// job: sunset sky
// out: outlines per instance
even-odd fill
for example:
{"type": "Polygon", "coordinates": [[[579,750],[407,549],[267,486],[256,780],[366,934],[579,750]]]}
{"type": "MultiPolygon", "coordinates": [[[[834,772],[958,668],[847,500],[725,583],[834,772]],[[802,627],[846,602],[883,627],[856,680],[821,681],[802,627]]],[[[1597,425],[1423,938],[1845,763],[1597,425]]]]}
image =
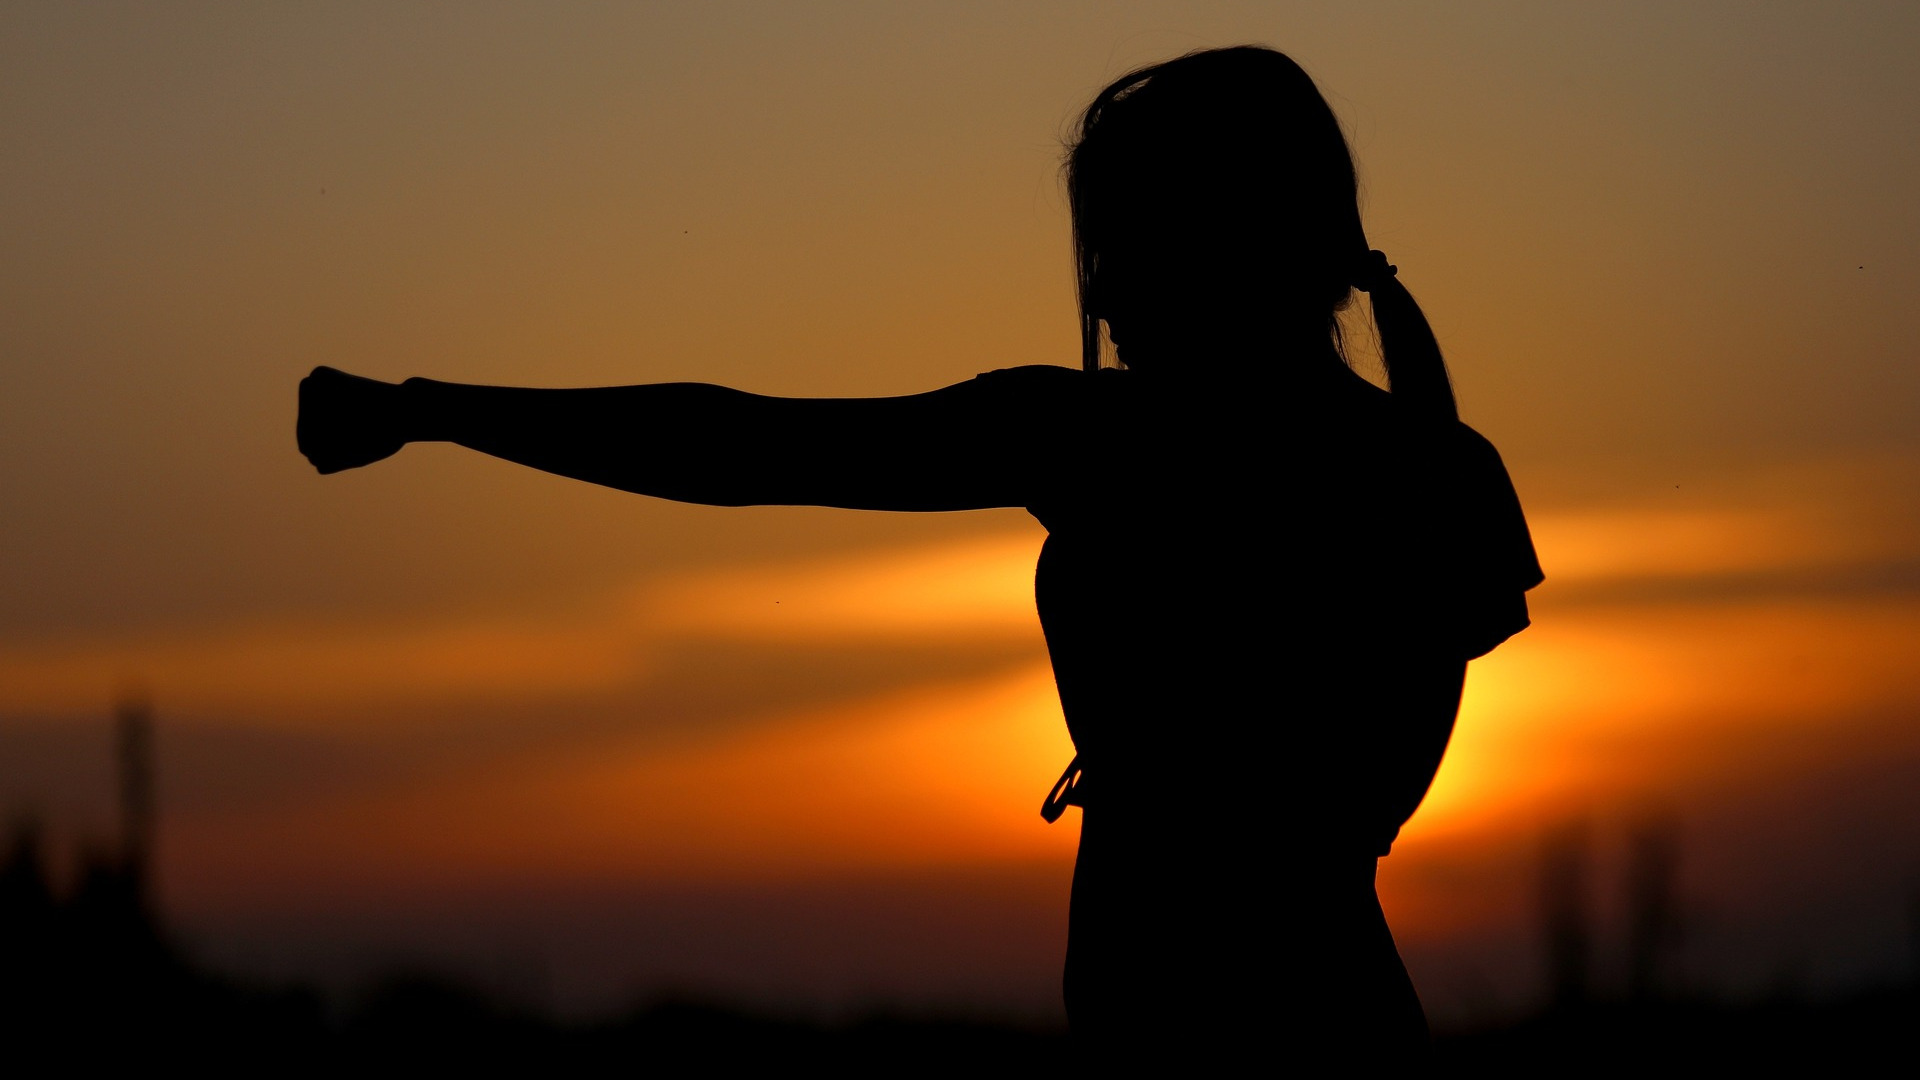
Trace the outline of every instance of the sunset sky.
{"type": "Polygon", "coordinates": [[[380,377],[566,386],[696,379],[781,395],[880,395],[920,391],[1014,364],[1078,362],[1060,147],[1076,109],[1124,69],[1199,47],[1257,41],[1287,50],[1320,81],[1359,155],[1369,235],[1424,304],[1449,358],[1465,419],[1500,446],[1529,513],[1548,582],[1533,595],[1535,626],[1472,668],[1457,736],[1433,792],[1382,868],[1382,897],[1428,1006],[1442,1022],[1524,1007],[1539,984],[1534,882],[1543,838],[1579,826],[1591,837],[1604,952],[1616,946],[1622,850],[1651,821],[1678,830],[1686,980],[1730,995],[1903,977],[1920,893],[1920,408],[1920,9],[1904,4],[1028,4],[8,5],[0,18],[0,813],[38,816],[64,853],[114,835],[106,719],[117,695],[146,694],[159,715],[162,905],[198,953],[234,970],[345,983],[390,963],[436,963],[581,1014],[672,988],[812,1010],[886,1001],[1053,1016],[1077,816],[1046,827],[1036,807],[1070,754],[1030,599],[1040,527],[1020,511],[924,516],[678,506],[564,481],[439,445],[355,474],[317,478],[292,447],[294,384],[316,363],[380,377]]]}

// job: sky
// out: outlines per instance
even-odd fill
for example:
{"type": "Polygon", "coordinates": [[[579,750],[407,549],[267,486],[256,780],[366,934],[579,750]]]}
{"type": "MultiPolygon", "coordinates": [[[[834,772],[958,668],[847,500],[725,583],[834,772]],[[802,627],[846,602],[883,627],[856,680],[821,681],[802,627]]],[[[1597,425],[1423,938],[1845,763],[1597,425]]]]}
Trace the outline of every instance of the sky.
{"type": "Polygon", "coordinates": [[[1657,825],[1677,835],[1688,985],[1734,996],[1904,977],[1920,879],[1920,364],[1919,11],[1902,4],[823,4],[9,5],[0,10],[0,716],[0,813],[39,817],[66,852],[113,836],[108,716],[116,698],[144,694],[159,717],[162,906],[200,953],[235,971],[345,983],[392,963],[438,963],[582,1015],[669,988],[827,1011],[880,1001],[1053,1016],[1076,819],[1046,827],[1034,810],[1069,753],[1029,595],[1040,527],[1018,510],[937,516],[681,506],[593,488],[435,445],[346,476],[317,478],[292,449],[294,384],[317,363],[375,376],[554,386],[692,380],[805,396],[913,393],[1014,364],[1078,362],[1060,148],[1077,108],[1118,73],[1192,48],[1260,41],[1293,54],[1326,91],[1359,157],[1368,234],[1424,304],[1449,359],[1465,419],[1499,445],[1530,515],[1548,582],[1533,594],[1535,626],[1472,667],[1458,731],[1433,792],[1381,869],[1381,895],[1430,1011],[1446,1022],[1522,1008],[1540,983],[1534,894],[1543,843],[1588,836],[1603,953],[1618,952],[1619,882],[1634,837],[1657,825]]]}

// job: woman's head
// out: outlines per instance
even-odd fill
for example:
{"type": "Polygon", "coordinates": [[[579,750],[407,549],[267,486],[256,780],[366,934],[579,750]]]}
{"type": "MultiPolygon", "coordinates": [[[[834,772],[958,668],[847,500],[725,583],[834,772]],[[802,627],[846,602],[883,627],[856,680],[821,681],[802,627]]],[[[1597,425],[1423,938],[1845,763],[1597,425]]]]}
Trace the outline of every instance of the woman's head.
{"type": "Polygon", "coordinates": [[[1355,167],[1338,121],[1310,77],[1286,55],[1265,47],[1245,46],[1197,52],[1132,72],[1102,89],[1084,113],[1067,159],[1066,173],[1077,255],[1085,360],[1097,367],[1101,322],[1126,356],[1251,338],[1334,341],[1337,312],[1350,300],[1353,284],[1372,266],[1358,209],[1355,167]]]}

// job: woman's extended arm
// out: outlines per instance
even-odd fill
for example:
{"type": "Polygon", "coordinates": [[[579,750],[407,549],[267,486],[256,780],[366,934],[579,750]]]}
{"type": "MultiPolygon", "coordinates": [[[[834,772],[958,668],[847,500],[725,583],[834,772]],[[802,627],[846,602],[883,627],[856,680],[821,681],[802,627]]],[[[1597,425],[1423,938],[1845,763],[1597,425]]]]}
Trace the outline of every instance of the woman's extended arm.
{"type": "Polygon", "coordinates": [[[1050,452],[1041,404],[1019,388],[975,380],[917,396],[865,399],[784,399],[754,395],[713,385],[681,383],[585,389],[531,389],[461,385],[414,379],[395,386],[322,367],[301,382],[299,448],[322,474],[370,464],[414,441],[447,441],[549,472],[646,495],[713,505],[788,504],[913,511],[953,510],[1029,505],[1039,500],[1060,457],[1050,452]]]}

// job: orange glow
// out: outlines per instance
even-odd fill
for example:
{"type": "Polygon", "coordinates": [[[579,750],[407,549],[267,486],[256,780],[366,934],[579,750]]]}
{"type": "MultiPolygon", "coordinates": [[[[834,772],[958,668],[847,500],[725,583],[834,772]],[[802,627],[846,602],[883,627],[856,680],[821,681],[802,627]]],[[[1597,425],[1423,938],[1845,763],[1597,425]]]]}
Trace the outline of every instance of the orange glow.
{"type": "Polygon", "coordinates": [[[1822,724],[1830,715],[1879,703],[1920,700],[1920,669],[1913,664],[1913,642],[1920,641],[1920,611],[1909,605],[1776,603],[1705,608],[1649,608],[1557,614],[1472,666],[1456,734],[1436,784],[1406,833],[1410,838],[1487,832],[1619,798],[1637,788],[1658,788],[1689,775],[1733,765],[1754,752],[1737,734],[1744,729],[1785,724],[1822,724]],[[1725,745],[1679,751],[1679,743],[1713,730],[1724,734],[1725,745]]]}
{"type": "MultiPolygon", "coordinates": [[[[697,380],[779,395],[912,394],[1020,363],[1075,365],[1080,347],[1060,154],[1076,106],[1129,67],[1207,45],[1267,41],[1295,55],[1325,88],[1359,158],[1366,227],[1433,321],[1467,417],[1512,467],[1547,574],[1531,628],[1472,666],[1453,747],[1381,877],[1395,931],[1413,946],[1530,926],[1531,873],[1543,830],[1696,797],[1675,816],[1739,818],[1820,750],[1845,764],[1920,757],[1920,613],[1917,210],[1920,8],[1748,5],[1737,23],[1706,5],[1539,5],[1419,14],[1420,5],[848,5],[254,5],[245,17],[143,6],[12,5],[0,41],[0,279],[0,808],[44,815],[64,852],[111,834],[110,694],[136,684],[156,706],[162,910],[198,916],[211,941],[245,913],[455,908],[470,885],[578,895],[663,882],[760,883],[1069,861],[1078,815],[1045,827],[1036,804],[1069,755],[1032,602],[1039,527],[1016,510],[945,516],[676,505],[558,480],[448,446],[415,446],[369,470],[316,478],[293,450],[294,384],[317,363],[374,376],[554,387],[697,380]]],[[[1916,865],[1908,812],[1860,812],[1880,866],[1916,865]]],[[[1077,468],[1127,468],[1124,446],[1086,446],[1077,468]]],[[[1346,314],[1358,350],[1376,338],[1363,300],[1346,314]]]]}
{"type": "MultiPolygon", "coordinates": [[[[1023,643],[1032,659],[994,676],[886,692],[664,740],[638,724],[628,736],[475,764],[450,774],[242,819],[215,815],[178,821],[182,900],[215,907],[255,893],[298,894],[318,880],[395,887],[529,877],[563,881],[795,877],[835,871],[1071,857],[1073,825],[1044,828],[1033,807],[1071,752],[1039,648],[1030,592],[1037,531],[1026,530],[854,558],[813,559],[640,581],[597,610],[393,625],[237,629],[190,638],[46,646],[0,652],[0,694],[9,708],[87,703],[108,673],[138,671],[174,707],[229,715],[248,709],[250,722],[338,730],[342,703],[384,703],[389,717],[409,702],[600,700],[650,683],[656,656],[691,642],[756,642],[762,648],[926,642],[934,648],[982,639],[1023,643]]],[[[1757,572],[1842,564],[1887,542],[1833,526],[1831,516],[1737,506],[1680,513],[1633,508],[1538,516],[1535,535],[1552,578],[1536,597],[1537,625],[1472,665],[1456,735],[1432,792],[1396,845],[1403,867],[1436,852],[1491,851],[1526,842],[1544,822],[1714,773],[1740,772],[1768,751],[1754,731],[1815,724],[1836,713],[1920,700],[1919,609],[1890,599],[1793,599],[1565,604],[1557,591],[1738,569],[1757,572]],[[1711,559],[1721,549],[1742,553],[1732,564],[1711,559]]],[[[1471,903],[1401,890],[1396,901],[1412,927],[1470,918],[1471,903]]]]}
{"type": "Polygon", "coordinates": [[[273,625],[112,640],[33,645],[0,651],[0,710],[80,710],[98,707],[102,688],[132,675],[180,712],[249,712],[311,723],[333,723],[331,710],[347,704],[481,698],[502,693],[541,694],[605,688],[629,682],[645,671],[645,642],[614,627],[531,619],[420,621],[412,625],[273,625]]]}
{"type": "Polygon", "coordinates": [[[269,815],[182,822],[179,901],[196,908],[364,889],[406,889],[537,877],[558,881],[666,881],[782,878],[832,872],[1069,857],[1077,836],[1071,827],[1048,828],[1035,812],[1047,786],[1071,753],[1046,668],[1036,667],[978,682],[922,688],[844,708],[775,718],[739,734],[662,747],[656,739],[496,764],[423,785],[269,815]]]}
{"type": "Polygon", "coordinates": [[[972,539],[869,557],[808,560],[701,575],[683,575],[631,587],[597,610],[368,624],[274,624],[128,638],[0,647],[0,710],[82,710],[97,707],[102,688],[133,676],[181,712],[268,714],[292,722],[331,725],[341,705],[475,700],[600,692],[645,681],[651,655],[666,641],[687,638],[804,642],[808,641],[1035,636],[1031,580],[1040,537],[1034,532],[972,539]]]}
{"type": "Polygon", "coordinates": [[[674,631],[688,634],[790,641],[845,637],[883,638],[906,634],[952,637],[975,633],[1024,633],[1035,627],[1032,575],[1043,535],[1037,527],[1028,532],[948,543],[932,548],[675,578],[639,590],[633,603],[639,617],[674,631]]]}
{"type": "Polygon", "coordinates": [[[1552,562],[1551,580],[1559,583],[1630,577],[1686,577],[1837,563],[1881,553],[1875,537],[1844,529],[1840,522],[1809,517],[1804,509],[1739,507],[1670,509],[1629,507],[1540,515],[1530,523],[1537,546],[1552,562]]]}

